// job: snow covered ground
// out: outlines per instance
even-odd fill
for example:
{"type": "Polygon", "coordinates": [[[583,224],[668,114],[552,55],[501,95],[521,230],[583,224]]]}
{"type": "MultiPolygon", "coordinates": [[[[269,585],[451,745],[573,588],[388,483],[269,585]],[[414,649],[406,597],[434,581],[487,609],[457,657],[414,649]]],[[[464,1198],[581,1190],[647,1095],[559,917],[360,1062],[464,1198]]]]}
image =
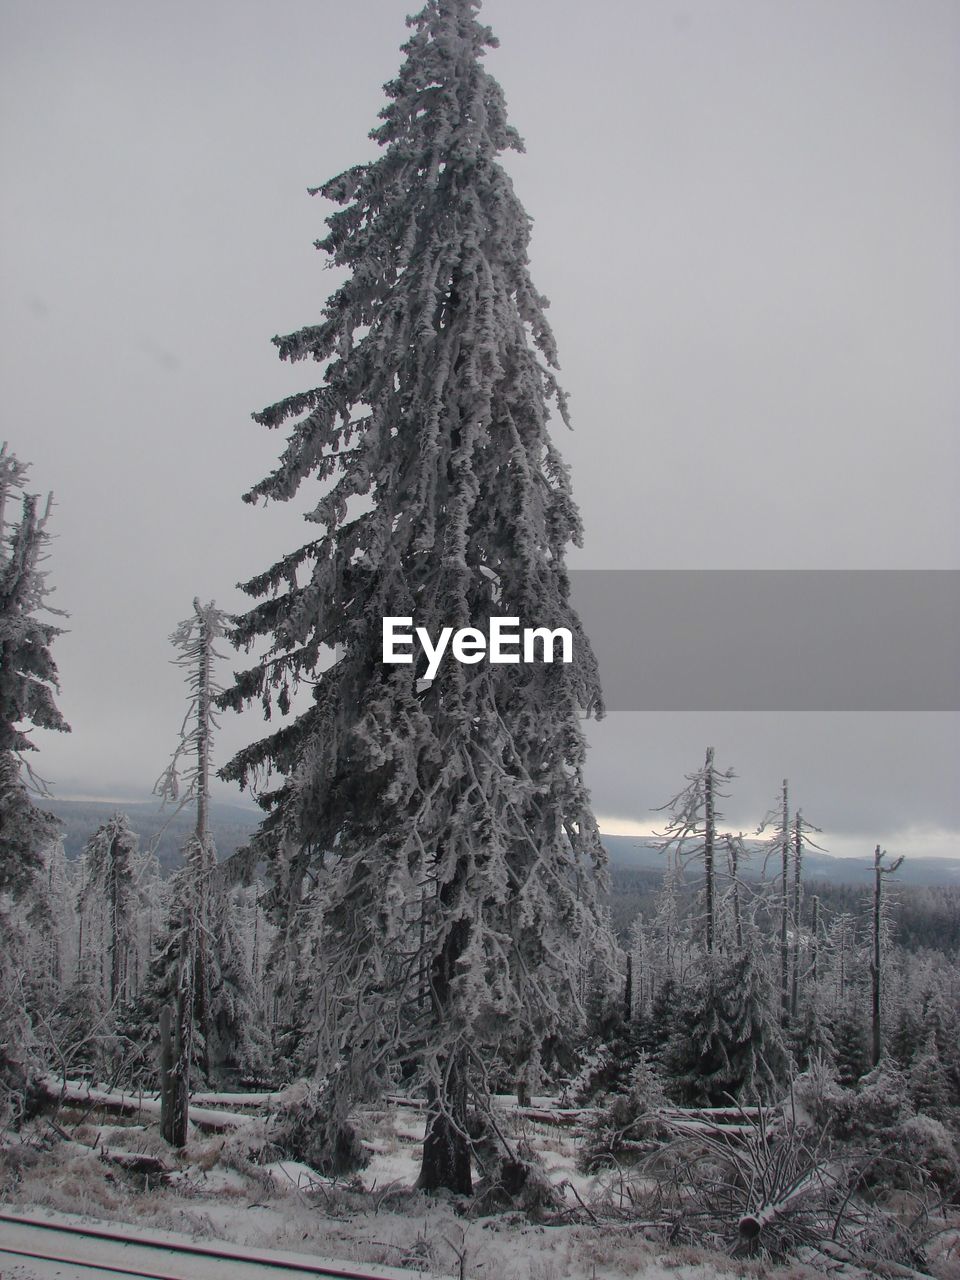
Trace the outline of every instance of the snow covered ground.
{"type": "Polygon", "coordinates": [[[576,1133],[513,1117],[514,1132],[523,1130],[579,1221],[546,1226],[534,1224],[523,1214],[512,1212],[465,1218],[444,1198],[428,1198],[415,1191],[424,1118],[414,1107],[392,1106],[358,1116],[358,1127],[371,1161],[358,1177],[334,1182],[289,1159],[253,1166],[242,1155],[257,1121],[217,1134],[194,1132],[182,1160],[174,1158],[149,1117],[75,1125],[65,1116],[60,1136],[41,1118],[0,1149],[0,1200],[19,1209],[43,1207],[101,1220],[181,1233],[196,1241],[218,1241],[433,1272],[452,1277],[505,1280],[719,1280],[766,1275],[799,1280],[825,1272],[800,1265],[780,1269],[755,1263],[741,1263],[697,1249],[671,1249],[644,1239],[641,1229],[627,1219],[592,1225],[580,1209],[616,1187],[613,1173],[591,1178],[575,1170],[576,1133]],[[170,1171],[165,1185],[112,1163],[103,1150],[159,1157],[170,1171]]]}

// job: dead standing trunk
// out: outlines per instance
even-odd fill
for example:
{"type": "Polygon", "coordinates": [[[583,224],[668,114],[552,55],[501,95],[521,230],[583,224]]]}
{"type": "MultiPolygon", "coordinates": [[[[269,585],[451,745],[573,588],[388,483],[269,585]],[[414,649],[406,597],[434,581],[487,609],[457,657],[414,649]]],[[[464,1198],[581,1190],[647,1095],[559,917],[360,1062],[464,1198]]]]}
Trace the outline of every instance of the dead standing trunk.
{"type": "Polygon", "coordinates": [[[187,1140],[190,1078],[193,1063],[195,1034],[199,1034],[200,1064],[209,1078],[211,1042],[208,993],[210,977],[208,928],[210,881],[216,854],[209,831],[209,783],[213,718],[213,668],[215,639],[221,632],[221,616],[212,603],[206,607],[194,598],[194,617],[181,624],[171,639],[184,651],[178,662],[189,669],[196,721],[193,732],[181,735],[181,747],[157,788],[164,797],[176,795],[176,761],[182,748],[189,745],[196,750],[196,763],[192,781],[197,807],[196,829],[185,849],[184,890],[186,901],[182,904],[171,1064],[168,1071],[168,1088],[163,1091],[167,1109],[161,1125],[165,1138],[178,1147],[187,1140]]]}
{"type": "Polygon", "coordinates": [[[872,997],[872,1063],[874,1067],[878,1066],[882,1052],[882,1038],[881,1015],[882,993],[881,987],[882,963],[883,877],[895,873],[903,861],[903,855],[888,867],[882,866],[882,861],[886,854],[878,844],[875,849],[874,862],[875,877],[873,911],[873,953],[871,961],[872,997]]]}
{"type": "Polygon", "coordinates": [[[112,838],[108,859],[108,885],[111,935],[109,947],[110,963],[110,983],[109,987],[111,1007],[115,1007],[118,1000],[125,996],[127,924],[123,912],[123,887],[120,881],[119,848],[119,837],[116,833],[112,838]]]}
{"type": "Polygon", "coordinates": [[[800,946],[801,891],[803,835],[803,824],[800,809],[795,813],[794,836],[794,866],[792,915],[793,919],[793,932],[791,978],[790,1009],[791,1017],[796,1019],[798,1011],[799,986],[800,946]]]}
{"type": "Polygon", "coordinates": [[[781,834],[781,901],[780,924],[780,980],[781,1002],[781,1022],[786,1020],[789,1006],[788,969],[788,889],[789,865],[789,813],[788,780],[784,779],[782,785],[782,807],[780,828],[781,834]]]}
{"type": "Polygon", "coordinates": [[[705,943],[708,954],[713,952],[715,939],[715,852],[716,830],[714,783],[714,748],[707,748],[704,772],[704,853],[706,916],[706,928],[705,943]]]}
{"type": "Polygon", "coordinates": [[[819,977],[819,917],[820,901],[819,896],[814,895],[812,905],[812,927],[811,974],[812,985],[816,988],[819,977]]]}
{"type": "Polygon", "coordinates": [[[189,1028],[184,1045],[184,1001],[178,991],[176,1008],[166,1004],[161,1010],[159,1023],[160,1035],[160,1067],[161,1137],[173,1147],[184,1147],[187,1138],[189,1073],[184,1071],[183,1050],[190,1052],[189,1028]]]}

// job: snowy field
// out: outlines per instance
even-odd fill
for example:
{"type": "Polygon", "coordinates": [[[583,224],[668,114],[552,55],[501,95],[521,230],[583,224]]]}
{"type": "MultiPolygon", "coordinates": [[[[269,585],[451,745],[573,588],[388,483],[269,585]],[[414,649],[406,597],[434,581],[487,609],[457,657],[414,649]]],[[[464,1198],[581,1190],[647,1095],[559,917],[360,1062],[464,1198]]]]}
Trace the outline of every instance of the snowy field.
{"type": "MultiPolygon", "coordinates": [[[[356,1126],[371,1158],[361,1174],[339,1181],[326,1179],[294,1160],[253,1164],[248,1156],[262,1138],[264,1119],[236,1113],[230,1129],[210,1134],[193,1127],[188,1146],[178,1159],[162,1141],[152,1116],[108,1118],[102,1113],[62,1112],[55,1127],[42,1118],[31,1122],[18,1137],[9,1137],[0,1154],[0,1198],[8,1208],[64,1211],[102,1222],[131,1224],[137,1229],[176,1232],[194,1241],[216,1241],[462,1277],[494,1277],[498,1280],[666,1280],[704,1280],[767,1275],[793,1280],[829,1273],[825,1259],[783,1267],[752,1261],[739,1262],[695,1248],[670,1248],[644,1238],[643,1227],[617,1209],[619,1176],[610,1171],[591,1177],[576,1171],[576,1129],[538,1123],[505,1110],[502,1121],[514,1138],[524,1137],[541,1160],[570,1211],[551,1214],[551,1225],[538,1224],[520,1212],[462,1214],[441,1197],[428,1198],[415,1191],[424,1118],[415,1108],[397,1105],[359,1113],[356,1126]],[[153,1157],[163,1162],[163,1173],[132,1170],[129,1155],[153,1157]]],[[[946,1280],[960,1272],[950,1269],[949,1238],[945,1237],[943,1264],[935,1273],[946,1280]]],[[[829,1271],[847,1278],[879,1273],[839,1264],[829,1271]]],[[[30,1270],[9,1272],[27,1280],[30,1270]]],[[[917,1275],[903,1269],[882,1274],[917,1275]]]]}

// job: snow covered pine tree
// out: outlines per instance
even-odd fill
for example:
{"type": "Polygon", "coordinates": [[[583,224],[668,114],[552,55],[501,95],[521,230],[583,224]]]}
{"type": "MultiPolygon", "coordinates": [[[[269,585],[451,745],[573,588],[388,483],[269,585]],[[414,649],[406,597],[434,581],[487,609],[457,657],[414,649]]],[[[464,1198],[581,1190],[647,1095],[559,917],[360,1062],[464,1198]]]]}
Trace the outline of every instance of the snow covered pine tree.
{"type": "Polygon", "coordinates": [[[418,15],[374,137],[384,153],[316,189],[344,208],[328,216],[329,235],[317,245],[350,274],[326,304],[323,323],[274,340],[283,359],[324,362],[324,384],[254,415],[270,429],[298,417],[278,468],[245,498],[289,500],[308,476],[331,482],[308,518],[323,534],[243,586],[260,603],[236,622],[232,639],[246,648],[267,635],[274,645],[264,661],[238,676],[221,704],[238,708],[255,698],[286,713],[292,687],[309,680],[313,704],[293,722],[239,753],[222,773],[243,783],[274,768],[285,780],[260,800],[269,813],[257,838],[272,867],[284,954],[298,956],[297,937],[319,927],[321,947],[312,985],[321,1062],[338,1109],[402,1076],[427,1088],[429,1106],[420,1187],[471,1189],[467,1098],[484,1099],[484,1078],[501,1045],[523,1045],[532,1057],[546,1038],[571,1027],[579,1013],[573,984],[577,947],[596,925],[593,885],[604,857],[583,780],[584,742],[578,716],[602,711],[595,661],[568,599],[565,547],[582,536],[567,471],[547,432],[550,401],[567,421],[553,338],[527,270],[529,221],[496,155],[523,145],[506,120],[503,94],[479,60],[496,39],[475,19],[475,0],[431,0],[418,15]],[[575,646],[571,664],[466,665],[447,659],[428,685],[421,665],[383,665],[381,631],[385,616],[411,617],[435,636],[441,626],[488,628],[491,616],[520,617],[522,626],[568,627],[575,646]],[[334,662],[320,671],[323,650],[337,646],[334,662]]]}
{"type": "Polygon", "coordinates": [[[19,1114],[27,1076],[23,1048],[27,1038],[27,1018],[18,968],[22,960],[22,938],[5,907],[10,900],[42,907],[41,875],[44,853],[57,837],[60,825],[55,817],[34,804],[20,768],[31,776],[21,754],[34,748],[26,726],[70,731],[53,698],[58,689],[56,667],[49,650],[60,629],[36,616],[44,609],[48,591],[40,565],[48,536],[44,530],[52,505],[52,494],[48,498],[42,515],[38,513],[36,496],[24,493],[28,465],[21,462],[3,445],[0,449],[0,939],[0,1021],[5,1033],[0,1045],[0,1125],[19,1114]],[[19,496],[21,507],[20,520],[10,519],[8,505],[19,496]]]}
{"type": "Polygon", "coordinates": [[[42,516],[37,511],[37,496],[23,493],[28,467],[9,452],[5,443],[0,449],[0,892],[10,891],[16,899],[28,891],[42,865],[41,854],[57,836],[59,824],[53,816],[34,805],[21,774],[21,753],[36,748],[23,725],[69,732],[69,728],[55,704],[53,694],[58,691],[57,672],[49,647],[61,629],[37,616],[41,610],[57,613],[44,604],[48,591],[40,565],[48,537],[45,528],[52,505],[52,494],[48,498],[42,516]],[[20,521],[10,520],[6,505],[20,492],[22,496],[20,521]]]}

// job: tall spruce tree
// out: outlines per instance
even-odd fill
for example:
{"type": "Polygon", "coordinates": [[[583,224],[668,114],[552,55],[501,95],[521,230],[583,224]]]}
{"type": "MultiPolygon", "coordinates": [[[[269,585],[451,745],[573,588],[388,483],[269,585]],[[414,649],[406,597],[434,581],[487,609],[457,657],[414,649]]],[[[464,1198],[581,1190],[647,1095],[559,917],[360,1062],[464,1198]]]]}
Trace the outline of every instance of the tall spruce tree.
{"type": "Polygon", "coordinates": [[[53,698],[58,689],[57,670],[49,649],[60,628],[39,615],[56,612],[46,603],[49,592],[41,566],[48,537],[46,526],[52,506],[52,494],[40,509],[37,496],[26,492],[28,464],[20,462],[4,445],[0,449],[0,892],[9,891],[16,899],[28,892],[42,867],[42,851],[57,837],[59,822],[33,802],[28,785],[30,773],[22,754],[36,749],[29,735],[29,727],[70,731],[53,698]],[[20,518],[11,516],[13,503],[20,499],[20,518]]]}
{"type": "Polygon", "coordinates": [[[30,1031],[24,999],[24,937],[11,902],[45,911],[42,878],[45,852],[58,836],[59,824],[55,817],[35,804],[30,783],[39,783],[23,756],[36,747],[30,736],[30,728],[70,731],[54,700],[58,691],[57,670],[49,649],[60,628],[40,615],[51,612],[42,564],[47,539],[46,526],[52,506],[52,494],[40,508],[37,496],[26,492],[28,465],[16,458],[4,443],[0,449],[0,939],[0,1023],[5,1031],[0,1043],[0,1124],[19,1118],[27,1077],[27,1053],[30,1031]]]}
{"type": "Polygon", "coordinates": [[[288,501],[310,477],[325,485],[308,517],[318,535],[243,587],[259,603],[235,623],[234,641],[243,648],[269,637],[268,657],[238,676],[222,703],[238,708],[254,699],[285,712],[295,686],[312,684],[311,706],[292,722],[238,754],[223,774],[244,784],[273,769],[283,780],[261,798],[267,811],[258,844],[272,861],[278,919],[285,932],[322,921],[323,1042],[338,1047],[327,1065],[338,1104],[403,1072],[427,1085],[429,1108],[420,1186],[467,1191],[472,1183],[464,1113],[488,1058],[505,1038],[532,1044],[564,1029],[577,1014],[573,956],[595,921],[592,885],[603,856],[583,779],[584,743],[578,717],[602,711],[594,658],[569,602],[565,551],[582,536],[567,470],[547,432],[551,403],[567,422],[553,337],[527,270],[530,222],[497,155],[523,146],[507,119],[502,91],[480,62],[495,37],[475,18],[476,0],[431,0],[417,16],[373,137],[383,152],[315,189],[339,205],[319,246],[348,276],[325,305],[322,322],[274,340],[282,359],[322,363],[323,383],[254,415],[269,429],[296,420],[277,469],[244,496],[288,501]],[[572,664],[465,665],[448,658],[428,684],[421,664],[383,665],[382,618],[411,617],[435,637],[442,627],[487,629],[491,616],[519,617],[524,625],[572,630],[572,664]]]}

